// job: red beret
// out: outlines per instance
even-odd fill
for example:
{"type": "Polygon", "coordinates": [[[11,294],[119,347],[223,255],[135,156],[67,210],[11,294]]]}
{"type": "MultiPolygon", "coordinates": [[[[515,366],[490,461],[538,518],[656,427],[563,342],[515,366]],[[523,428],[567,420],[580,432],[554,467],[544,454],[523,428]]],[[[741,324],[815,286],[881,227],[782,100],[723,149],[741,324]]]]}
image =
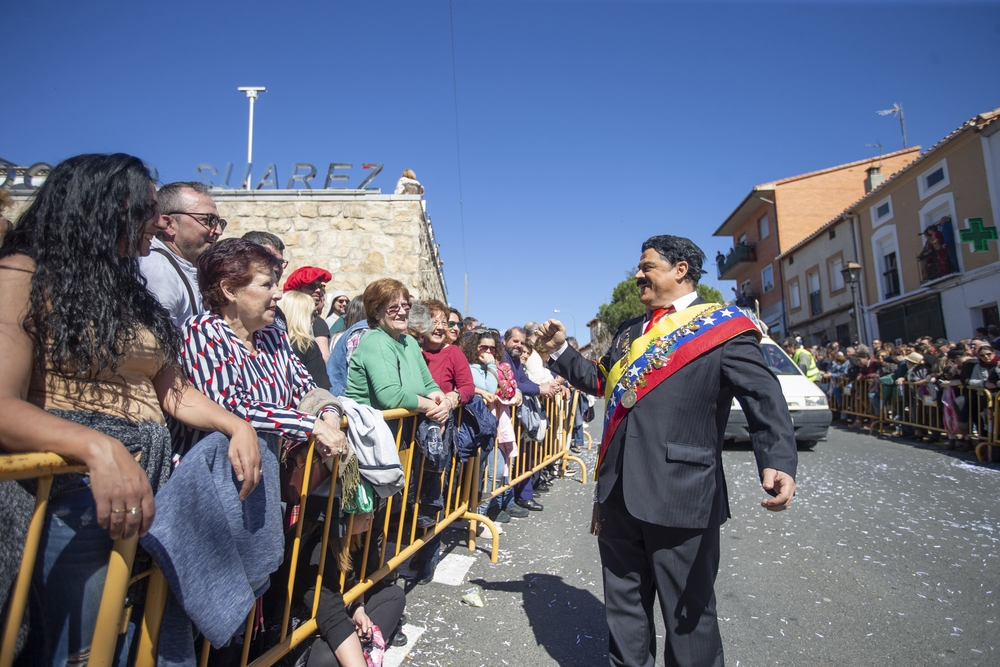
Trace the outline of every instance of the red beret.
{"type": "Polygon", "coordinates": [[[319,280],[326,283],[332,280],[332,274],[327,270],[311,266],[305,266],[297,269],[289,275],[284,286],[283,291],[291,291],[319,280]]]}

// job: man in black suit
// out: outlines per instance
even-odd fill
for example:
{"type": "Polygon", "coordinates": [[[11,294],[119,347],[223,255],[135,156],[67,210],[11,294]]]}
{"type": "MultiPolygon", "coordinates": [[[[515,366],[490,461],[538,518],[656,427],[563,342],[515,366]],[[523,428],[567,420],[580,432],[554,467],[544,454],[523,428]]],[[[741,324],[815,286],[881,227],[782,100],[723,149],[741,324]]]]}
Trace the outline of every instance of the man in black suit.
{"type": "Polygon", "coordinates": [[[707,305],[695,293],[705,254],[687,238],[656,235],[644,243],[636,278],[647,313],[621,325],[599,367],[565,344],[565,328],[555,319],[542,325],[538,348],[552,370],[586,393],[604,393],[609,402],[597,473],[595,519],[603,570],[611,665],[653,667],[656,653],[652,602],[658,596],[667,631],[664,662],[669,666],[723,666],[724,660],[713,585],[718,571],[720,526],[730,515],[721,455],[725,429],[734,395],[746,414],[763,489],[771,495],[760,504],[771,512],[787,509],[794,493],[797,458],[793,427],[779,383],[768,367],[759,348],[760,331],[738,308],[707,305]]]}

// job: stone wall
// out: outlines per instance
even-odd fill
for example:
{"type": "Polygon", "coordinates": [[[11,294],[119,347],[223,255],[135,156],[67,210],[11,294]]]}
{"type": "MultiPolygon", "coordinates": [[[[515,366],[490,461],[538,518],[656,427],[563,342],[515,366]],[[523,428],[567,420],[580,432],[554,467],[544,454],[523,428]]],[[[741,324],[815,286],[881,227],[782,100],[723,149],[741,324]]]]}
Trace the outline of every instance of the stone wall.
{"type": "MultiPolygon", "coordinates": [[[[404,283],[415,298],[435,298],[447,302],[446,289],[433,229],[419,195],[386,195],[364,191],[330,190],[268,190],[264,191],[216,190],[211,193],[221,216],[229,222],[223,238],[241,236],[249,230],[274,232],[286,245],[285,258],[290,262],[286,274],[301,266],[310,265],[328,269],[334,276],[327,289],[341,289],[353,296],[359,295],[366,285],[377,278],[392,277],[404,283]]],[[[14,221],[28,203],[28,196],[15,193],[15,204],[8,216],[14,221]]]]}
{"type": "Polygon", "coordinates": [[[268,231],[280,237],[286,245],[285,258],[290,260],[286,275],[299,266],[310,265],[327,269],[334,275],[328,289],[343,289],[353,296],[360,293],[368,283],[378,278],[393,277],[403,282],[415,297],[447,300],[432,228],[424,211],[424,202],[417,195],[389,195],[349,192],[295,190],[291,191],[214,191],[212,195],[221,214],[229,223],[224,237],[240,236],[250,230],[268,231]]]}

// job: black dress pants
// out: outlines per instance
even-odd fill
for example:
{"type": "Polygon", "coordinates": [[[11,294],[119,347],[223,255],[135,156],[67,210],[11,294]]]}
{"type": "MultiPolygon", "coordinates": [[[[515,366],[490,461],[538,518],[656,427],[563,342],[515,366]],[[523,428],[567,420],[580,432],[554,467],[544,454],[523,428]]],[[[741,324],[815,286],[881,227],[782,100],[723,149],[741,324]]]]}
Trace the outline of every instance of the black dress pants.
{"type": "Polygon", "coordinates": [[[719,525],[712,525],[704,530],[667,528],[635,519],[627,510],[622,493],[622,483],[619,478],[608,498],[601,506],[601,530],[598,540],[602,562],[609,641],[610,664],[616,667],[655,667],[656,639],[653,615],[653,599],[658,596],[666,628],[664,655],[667,667],[722,667],[724,663],[723,649],[718,624],[714,586],[720,559],[719,525]]]}

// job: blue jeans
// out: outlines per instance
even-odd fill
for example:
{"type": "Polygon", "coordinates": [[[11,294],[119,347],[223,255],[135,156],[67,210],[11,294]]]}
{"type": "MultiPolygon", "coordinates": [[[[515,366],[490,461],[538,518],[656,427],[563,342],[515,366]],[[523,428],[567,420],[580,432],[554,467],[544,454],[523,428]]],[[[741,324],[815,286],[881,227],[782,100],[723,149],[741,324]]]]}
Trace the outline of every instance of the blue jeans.
{"type": "Polygon", "coordinates": [[[581,447],[585,444],[585,440],[583,432],[584,424],[584,413],[589,406],[586,395],[581,392],[577,392],[579,396],[572,429],[572,446],[581,447]]]}
{"type": "Polygon", "coordinates": [[[33,576],[33,584],[39,595],[43,609],[40,618],[32,617],[32,635],[39,643],[29,640],[29,644],[45,647],[44,663],[59,667],[74,663],[81,664],[76,656],[89,651],[102,596],[109,558],[113,543],[107,531],[97,524],[95,503],[91,491],[87,489],[50,499],[33,576]]]}

